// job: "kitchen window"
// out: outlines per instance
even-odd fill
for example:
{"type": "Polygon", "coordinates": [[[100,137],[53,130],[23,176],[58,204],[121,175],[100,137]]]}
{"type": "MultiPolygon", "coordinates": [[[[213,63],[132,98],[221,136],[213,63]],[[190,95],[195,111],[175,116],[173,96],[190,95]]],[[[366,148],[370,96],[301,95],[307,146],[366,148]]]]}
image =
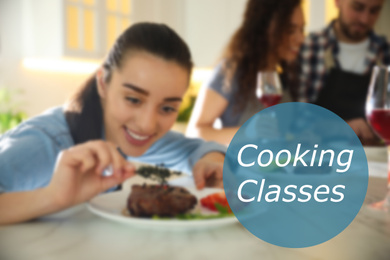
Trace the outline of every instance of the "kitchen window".
{"type": "Polygon", "coordinates": [[[117,37],[130,25],[130,20],[131,0],[64,0],[65,38],[65,50],[67,55],[72,56],[80,57],[101,58],[112,45],[117,37]]]}

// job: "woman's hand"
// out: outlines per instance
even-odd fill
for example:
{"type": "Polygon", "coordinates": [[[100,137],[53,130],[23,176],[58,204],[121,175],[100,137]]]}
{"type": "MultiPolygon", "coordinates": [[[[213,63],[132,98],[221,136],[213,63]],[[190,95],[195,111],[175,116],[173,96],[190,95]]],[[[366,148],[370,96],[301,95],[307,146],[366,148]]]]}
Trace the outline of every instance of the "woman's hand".
{"type": "Polygon", "coordinates": [[[193,169],[193,173],[195,184],[198,189],[202,189],[205,187],[214,187],[223,188],[223,164],[225,156],[224,154],[217,152],[213,152],[207,154],[203,157],[194,165],[193,169]]]}
{"type": "Polygon", "coordinates": [[[361,118],[357,118],[347,121],[347,122],[352,129],[361,140],[362,141],[367,141],[374,140],[376,136],[375,135],[371,128],[368,124],[365,119],[361,118]]]}
{"type": "Polygon", "coordinates": [[[100,193],[121,183],[128,178],[135,174],[135,170],[133,166],[123,158],[117,150],[116,146],[110,143],[103,141],[92,141],[78,145],[64,151],[59,154],[52,179],[47,189],[48,193],[52,195],[54,202],[58,207],[63,208],[69,207],[88,200],[100,193]],[[102,173],[108,166],[112,166],[112,176],[103,176],[102,173]]]}

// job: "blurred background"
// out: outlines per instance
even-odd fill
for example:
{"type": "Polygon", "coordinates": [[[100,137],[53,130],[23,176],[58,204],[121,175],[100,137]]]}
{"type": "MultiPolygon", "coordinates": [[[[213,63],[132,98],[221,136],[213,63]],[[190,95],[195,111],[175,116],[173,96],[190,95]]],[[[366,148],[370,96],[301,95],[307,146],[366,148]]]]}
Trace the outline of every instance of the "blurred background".
{"type": "MultiPolygon", "coordinates": [[[[142,21],[164,22],[177,31],[189,45],[192,52],[196,68],[193,74],[191,85],[182,108],[179,120],[186,121],[191,110],[191,105],[201,84],[208,76],[228,40],[240,23],[246,0],[0,0],[0,120],[7,121],[9,125],[13,124],[10,120],[18,121],[18,117],[25,118],[39,114],[49,107],[61,105],[98,67],[117,36],[131,24],[142,21]]],[[[333,0],[306,0],[303,4],[306,20],[306,33],[322,28],[338,14],[333,0]]],[[[390,1],[386,2],[375,31],[390,38],[390,1]]]]}

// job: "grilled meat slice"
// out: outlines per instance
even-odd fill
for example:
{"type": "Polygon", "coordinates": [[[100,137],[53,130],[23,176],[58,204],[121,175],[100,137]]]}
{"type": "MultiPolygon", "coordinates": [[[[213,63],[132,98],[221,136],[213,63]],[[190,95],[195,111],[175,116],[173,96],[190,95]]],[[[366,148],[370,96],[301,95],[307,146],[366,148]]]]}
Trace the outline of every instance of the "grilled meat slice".
{"type": "Polygon", "coordinates": [[[143,217],[150,217],[156,215],[162,217],[172,217],[178,214],[184,213],[193,208],[197,202],[197,198],[186,190],[185,188],[162,185],[147,185],[134,185],[132,186],[130,195],[127,202],[127,207],[132,216],[143,217]]]}

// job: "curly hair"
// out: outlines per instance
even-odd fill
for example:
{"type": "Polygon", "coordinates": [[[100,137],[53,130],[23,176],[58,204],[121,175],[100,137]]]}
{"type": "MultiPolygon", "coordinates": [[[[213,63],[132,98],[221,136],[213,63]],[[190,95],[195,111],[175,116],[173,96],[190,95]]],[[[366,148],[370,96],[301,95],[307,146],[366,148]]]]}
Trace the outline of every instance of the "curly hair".
{"type": "MultiPolygon", "coordinates": [[[[222,57],[225,62],[223,67],[225,76],[224,88],[231,88],[230,83],[232,78],[237,75],[240,95],[238,96],[237,109],[243,109],[249,96],[253,94],[256,82],[256,76],[258,71],[266,69],[269,55],[272,54],[276,60],[281,61],[280,57],[278,57],[278,50],[285,41],[289,33],[289,25],[294,10],[301,4],[301,0],[248,0],[242,24],[232,37],[225,50],[222,57]],[[270,35],[269,27],[273,29],[270,35]]],[[[281,66],[285,65],[282,61],[281,66]]]]}

